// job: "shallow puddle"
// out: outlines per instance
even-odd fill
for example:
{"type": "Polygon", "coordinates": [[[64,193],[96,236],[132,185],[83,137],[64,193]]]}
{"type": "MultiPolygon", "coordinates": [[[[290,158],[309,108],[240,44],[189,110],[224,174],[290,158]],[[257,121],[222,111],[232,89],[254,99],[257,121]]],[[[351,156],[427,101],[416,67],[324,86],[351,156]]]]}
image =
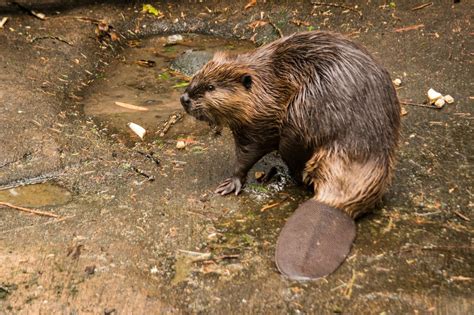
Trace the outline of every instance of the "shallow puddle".
{"type": "MultiPolygon", "coordinates": [[[[214,52],[220,50],[231,50],[237,53],[253,48],[250,43],[199,35],[185,34],[181,43],[173,45],[167,45],[167,37],[155,37],[139,41],[135,40],[127,42],[129,47],[118,60],[112,61],[105,73],[94,82],[84,99],[84,111],[86,115],[92,116],[112,134],[128,145],[141,140],[128,128],[127,124],[132,122],[141,126],[146,129],[145,141],[154,141],[163,135],[162,128],[172,115],[183,112],[179,98],[191,77],[173,70],[179,67],[190,70],[194,69],[204,60],[211,57],[214,52]],[[191,51],[194,53],[191,58],[183,58],[176,60],[177,57],[185,55],[191,51]]],[[[185,123],[181,122],[170,128],[168,136],[179,135],[201,134],[209,131],[208,126],[188,117],[184,116],[185,123]]],[[[190,71],[182,71],[189,75],[190,71]]]]}
{"type": "Polygon", "coordinates": [[[33,207],[53,206],[66,204],[73,198],[69,191],[62,187],[52,183],[40,183],[42,184],[37,184],[17,187],[6,190],[0,191],[0,202],[7,202],[18,206],[33,207]]]}

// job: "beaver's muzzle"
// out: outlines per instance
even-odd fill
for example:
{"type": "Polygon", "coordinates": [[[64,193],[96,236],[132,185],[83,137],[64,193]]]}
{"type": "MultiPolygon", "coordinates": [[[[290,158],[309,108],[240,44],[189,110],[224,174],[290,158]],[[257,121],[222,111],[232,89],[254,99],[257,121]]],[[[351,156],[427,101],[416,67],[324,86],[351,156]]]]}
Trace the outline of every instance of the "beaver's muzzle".
{"type": "Polygon", "coordinates": [[[191,100],[188,94],[189,93],[184,93],[180,98],[181,103],[183,107],[188,113],[191,108],[191,100]]]}

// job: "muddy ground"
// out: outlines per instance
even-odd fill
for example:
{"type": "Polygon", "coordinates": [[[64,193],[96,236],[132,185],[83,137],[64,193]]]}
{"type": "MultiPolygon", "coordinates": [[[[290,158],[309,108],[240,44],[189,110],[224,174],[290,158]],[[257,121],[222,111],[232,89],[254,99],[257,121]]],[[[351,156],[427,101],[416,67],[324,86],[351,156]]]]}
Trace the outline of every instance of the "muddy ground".
{"type": "Polygon", "coordinates": [[[0,201],[57,214],[58,218],[34,215],[6,207],[0,208],[0,313],[40,314],[249,313],[419,313],[462,314],[473,313],[473,249],[472,124],[473,30],[471,22],[474,5],[469,1],[433,1],[432,5],[416,8],[425,1],[333,1],[337,6],[314,5],[307,1],[261,1],[246,10],[247,1],[175,1],[149,2],[164,15],[141,12],[143,5],[108,2],[46,0],[42,1],[18,1],[25,7],[47,15],[43,21],[15,5],[0,0],[0,17],[10,18],[0,30],[0,201]],[[310,196],[306,190],[293,184],[276,156],[268,156],[249,173],[250,183],[240,196],[221,197],[211,193],[218,183],[229,175],[233,156],[232,140],[227,129],[218,137],[210,128],[182,115],[176,98],[186,78],[167,70],[170,61],[192,42],[194,33],[219,36],[222,49],[248,49],[290,33],[309,29],[338,31],[365,45],[402,83],[397,92],[404,102],[423,103],[429,87],[454,97],[455,102],[440,109],[406,105],[396,176],[380,207],[358,221],[358,235],[348,260],[332,276],[312,282],[287,281],[277,273],[273,260],[275,242],[280,228],[299,203],[310,196]],[[141,119],[149,131],[142,142],[123,125],[128,120],[141,119]],[[269,184],[260,184],[253,179],[256,171],[268,172],[276,162],[280,174],[269,184]],[[150,108],[142,113],[114,107],[114,100],[150,108]],[[182,34],[185,42],[171,49],[164,45],[167,35],[182,34]],[[150,68],[136,60],[140,45],[144,58],[158,63],[150,68]],[[97,20],[104,20],[114,28],[97,35],[97,20]],[[178,121],[161,137],[163,124],[175,115],[178,121]],[[176,149],[177,140],[185,141],[185,149],[176,149]]]}

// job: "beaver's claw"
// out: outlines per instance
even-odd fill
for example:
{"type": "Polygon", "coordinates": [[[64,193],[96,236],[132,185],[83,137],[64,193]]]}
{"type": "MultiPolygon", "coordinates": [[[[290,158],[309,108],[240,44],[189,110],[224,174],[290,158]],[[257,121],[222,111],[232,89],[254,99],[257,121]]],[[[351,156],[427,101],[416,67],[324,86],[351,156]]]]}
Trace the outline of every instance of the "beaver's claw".
{"type": "Polygon", "coordinates": [[[238,195],[240,192],[242,187],[242,183],[240,179],[237,177],[232,177],[225,180],[219,185],[215,191],[215,193],[222,194],[220,195],[225,195],[235,191],[235,195],[238,195]]]}

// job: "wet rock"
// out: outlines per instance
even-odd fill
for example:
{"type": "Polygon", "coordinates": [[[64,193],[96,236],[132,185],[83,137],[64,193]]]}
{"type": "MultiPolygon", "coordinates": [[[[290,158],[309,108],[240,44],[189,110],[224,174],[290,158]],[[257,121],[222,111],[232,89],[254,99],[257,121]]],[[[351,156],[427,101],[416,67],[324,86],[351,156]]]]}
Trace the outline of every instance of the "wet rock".
{"type": "Polygon", "coordinates": [[[178,34],[174,34],[176,35],[171,35],[167,37],[167,44],[169,45],[173,45],[183,41],[183,36],[178,34]]]}
{"type": "Polygon", "coordinates": [[[170,67],[172,70],[177,71],[184,74],[188,76],[192,76],[199,70],[213,57],[213,53],[206,51],[199,51],[187,50],[182,54],[172,61],[170,67]]]}

